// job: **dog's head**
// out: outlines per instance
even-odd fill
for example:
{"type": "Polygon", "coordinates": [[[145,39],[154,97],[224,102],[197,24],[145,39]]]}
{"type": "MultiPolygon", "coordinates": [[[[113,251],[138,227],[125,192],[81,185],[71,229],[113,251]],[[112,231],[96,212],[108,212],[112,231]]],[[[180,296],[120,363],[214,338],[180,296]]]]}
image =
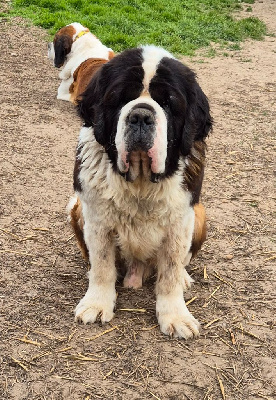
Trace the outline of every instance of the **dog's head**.
{"type": "Polygon", "coordinates": [[[78,107],[80,115],[83,119],[86,126],[93,126],[96,140],[104,147],[115,169],[129,181],[133,181],[140,175],[147,177],[153,182],[157,182],[161,179],[172,175],[178,168],[180,156],[188,156],[195,141],[203,141],[211,128],[212,123],[207,99],[196,81],[195,74],[164,49],[152,46],[145,46],[140,48],[126,50],[102,67],[93,78],[79,102],[78,107]]]}
{"type": "Polygon", "coordinates": [[[48,57],[53,61],[54,65],[58,68],[62,67],[71,51],[72,46],[75,41],[84,34],[89,32],[89,29],[78,23],[75,22],[62,28],[56,33],[54,37],[53,42],[48,43],[48,57]]]}

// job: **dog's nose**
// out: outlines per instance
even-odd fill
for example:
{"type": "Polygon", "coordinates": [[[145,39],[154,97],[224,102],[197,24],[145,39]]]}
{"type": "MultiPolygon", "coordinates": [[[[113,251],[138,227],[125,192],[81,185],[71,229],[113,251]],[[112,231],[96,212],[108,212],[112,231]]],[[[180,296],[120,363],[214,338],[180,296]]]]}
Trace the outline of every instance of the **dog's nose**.
{"type": "Polygon", "coordinates": [[[154,123],[154,117],[153,113],[150,109],[142,107],[137,108],[133,109],[129,115],[129,124],[131,125],[134,130],[144,130],[146,131],[150,129],[154,123]]]}
{"type": "Polygon", "coordinates": [[[143,108],[139,108],[132,111],[129,116],[129,121],[132,126],[138,128],[143,129],[147,129],[152,125],[154,124],[154,119],[152,114],[150,111],[143,108]]]}

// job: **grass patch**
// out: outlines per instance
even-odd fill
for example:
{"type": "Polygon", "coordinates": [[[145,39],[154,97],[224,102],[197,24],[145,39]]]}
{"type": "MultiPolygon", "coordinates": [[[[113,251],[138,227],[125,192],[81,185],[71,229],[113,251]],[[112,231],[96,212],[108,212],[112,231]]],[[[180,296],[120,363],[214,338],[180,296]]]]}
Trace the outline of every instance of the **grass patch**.
{"type": "Polygon", "coordinates": [[[176,54],[193,55],[196,49],[207,46],[212,42],[218,43],[233,42],[238,42],[247,38],[261,39],[266,32],[266,28],[263,22],[253,17],[236,20],[232,15],[233,11],[241,9],[241,0],[104,0],[12,0],[10,9],[6,14],[13,16],[21,16],[30,20],[36,25],[47,29],[51,36],[60,28],[72,22],[79,22],[86,26],[108,46],[118,51],[141,44],[154,44],[162,46],[176,54]]]}

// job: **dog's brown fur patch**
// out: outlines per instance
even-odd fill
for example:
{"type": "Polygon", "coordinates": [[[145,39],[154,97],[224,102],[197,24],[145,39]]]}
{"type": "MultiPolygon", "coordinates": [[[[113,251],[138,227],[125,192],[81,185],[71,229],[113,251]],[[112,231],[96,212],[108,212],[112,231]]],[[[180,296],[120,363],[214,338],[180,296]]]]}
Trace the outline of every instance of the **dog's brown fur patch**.
{"type": "Polygon", "coordinates": [[[61,28],[57,33],[56,33],[54,38],[53,41],[55,47],[57,46],[58,42],[62,42],[62,45],[65,49],[68,54],[71,50],[71,49],[73,42],[73,37],[76,32],[75,28],[71,25],[61,28]]]}
{"type": "Polygon", "coordinates": [[[76,31],[75,29],[71,24],[60,29],[56,34],[54,40],[61,36],[70,36],[72,39],[76,31]]]}
{"type": "Polygon", "coordinates": [[[82,213],[82,208],[81,203],[79,198],[77,198],[77,200],[70,212],[71,219],[70,222],[75,234],[79,248],[80,248],[83,258],[87,261],[89,260],[89,256],[87,247],[84,240],[83,227],[84,223],[82,213]]]}
{"type": "Polygon", "coordinates": [[[190,154],[187,158],[188,162],[185,169],[184,176],[184,184],[187,189],[192,193],[192,204],[199,203],[199,198],[201,190],[204,173],[205,163],[205,159],[206,143],[199,141],[194,142],[192,150],[190,154]]]}
{"type": "Polygon", "coordinates": [[[115,56],[115,54],[111,49],[108,54],[108,59],[110,60],[114,58],[115,56]]]}
{"type": "Polygon", "coordinates": [[[204,206],[200,203],[194,205],[195,219],[193,238],[191,247],[192,257],[195,257],[197,253],[200,249],[203,243],[206,239],[206,215],[204,206]]]}
{"type": "Polygon", "coordinates": [[[97,72],[100,67],[109,60],[97,58],[89,58],[89,59],[80,64],[78,68],[74,72],[73,76],[74,80],[69,89],[71,96],[70,100],[76,104],[79,97],[85,90],[89,83],[93,75],[97,72]]]}

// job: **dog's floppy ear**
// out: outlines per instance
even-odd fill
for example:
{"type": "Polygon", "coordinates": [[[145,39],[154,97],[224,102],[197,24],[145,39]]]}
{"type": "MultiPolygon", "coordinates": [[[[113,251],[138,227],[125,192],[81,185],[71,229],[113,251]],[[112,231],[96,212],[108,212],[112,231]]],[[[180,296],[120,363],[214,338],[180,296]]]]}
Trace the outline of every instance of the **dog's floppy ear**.
{"type": "Polygon", "coordinates": [[[108,136],[105,130],[104,116],[103,103],[103,99],[105,91],[105,84],[104,80],[102,76],[102,71],[105,66],[103,66],[94,74],[92,78],[85,91],[78,97],[77,102],[77,108],[79,116],[83,119],[85,127],[94,127],[94,134],[96,139],[101,145],[105,146],[108,141],[108,136]]]}
{"type": "Polygon", "coordinates": [[[193,85],[192,96],[190,96],[190,101],[188,101],[183,132],[182,137],[181,148],[181,152],[184,156],[188,155],[194,141],[204,141],[208,134],[212,128],[212,118],[210,114],[210,110],[208,100],[206,96],[196,81],[194,81],[193,85]]]}
{"type": "Polygon", "coordinates": [[[70,35],[66,35],[62,34],[64,35],[57,35],[54,40],[54,46],[55,54],[54,63],[55,67],[59,68],[60,67],[64,64],[67,54],[69,54],[73,43],[73,39],[70,35]]]}
{"type": "Polygon", "coordinates": [[[176,81],[178,89],[182,95],[186,105],[184,113],[184,126],[181,135],[181,140],[180,151],[183,156],[187,156],[190,152],[194,141],[204,141],[212,127],[212,118],[211,118],[208,100],[196,80],[196,74],[188,67],[176,60],[171,59],[167,62],[173,63],[174,78],[176,81]]]}

